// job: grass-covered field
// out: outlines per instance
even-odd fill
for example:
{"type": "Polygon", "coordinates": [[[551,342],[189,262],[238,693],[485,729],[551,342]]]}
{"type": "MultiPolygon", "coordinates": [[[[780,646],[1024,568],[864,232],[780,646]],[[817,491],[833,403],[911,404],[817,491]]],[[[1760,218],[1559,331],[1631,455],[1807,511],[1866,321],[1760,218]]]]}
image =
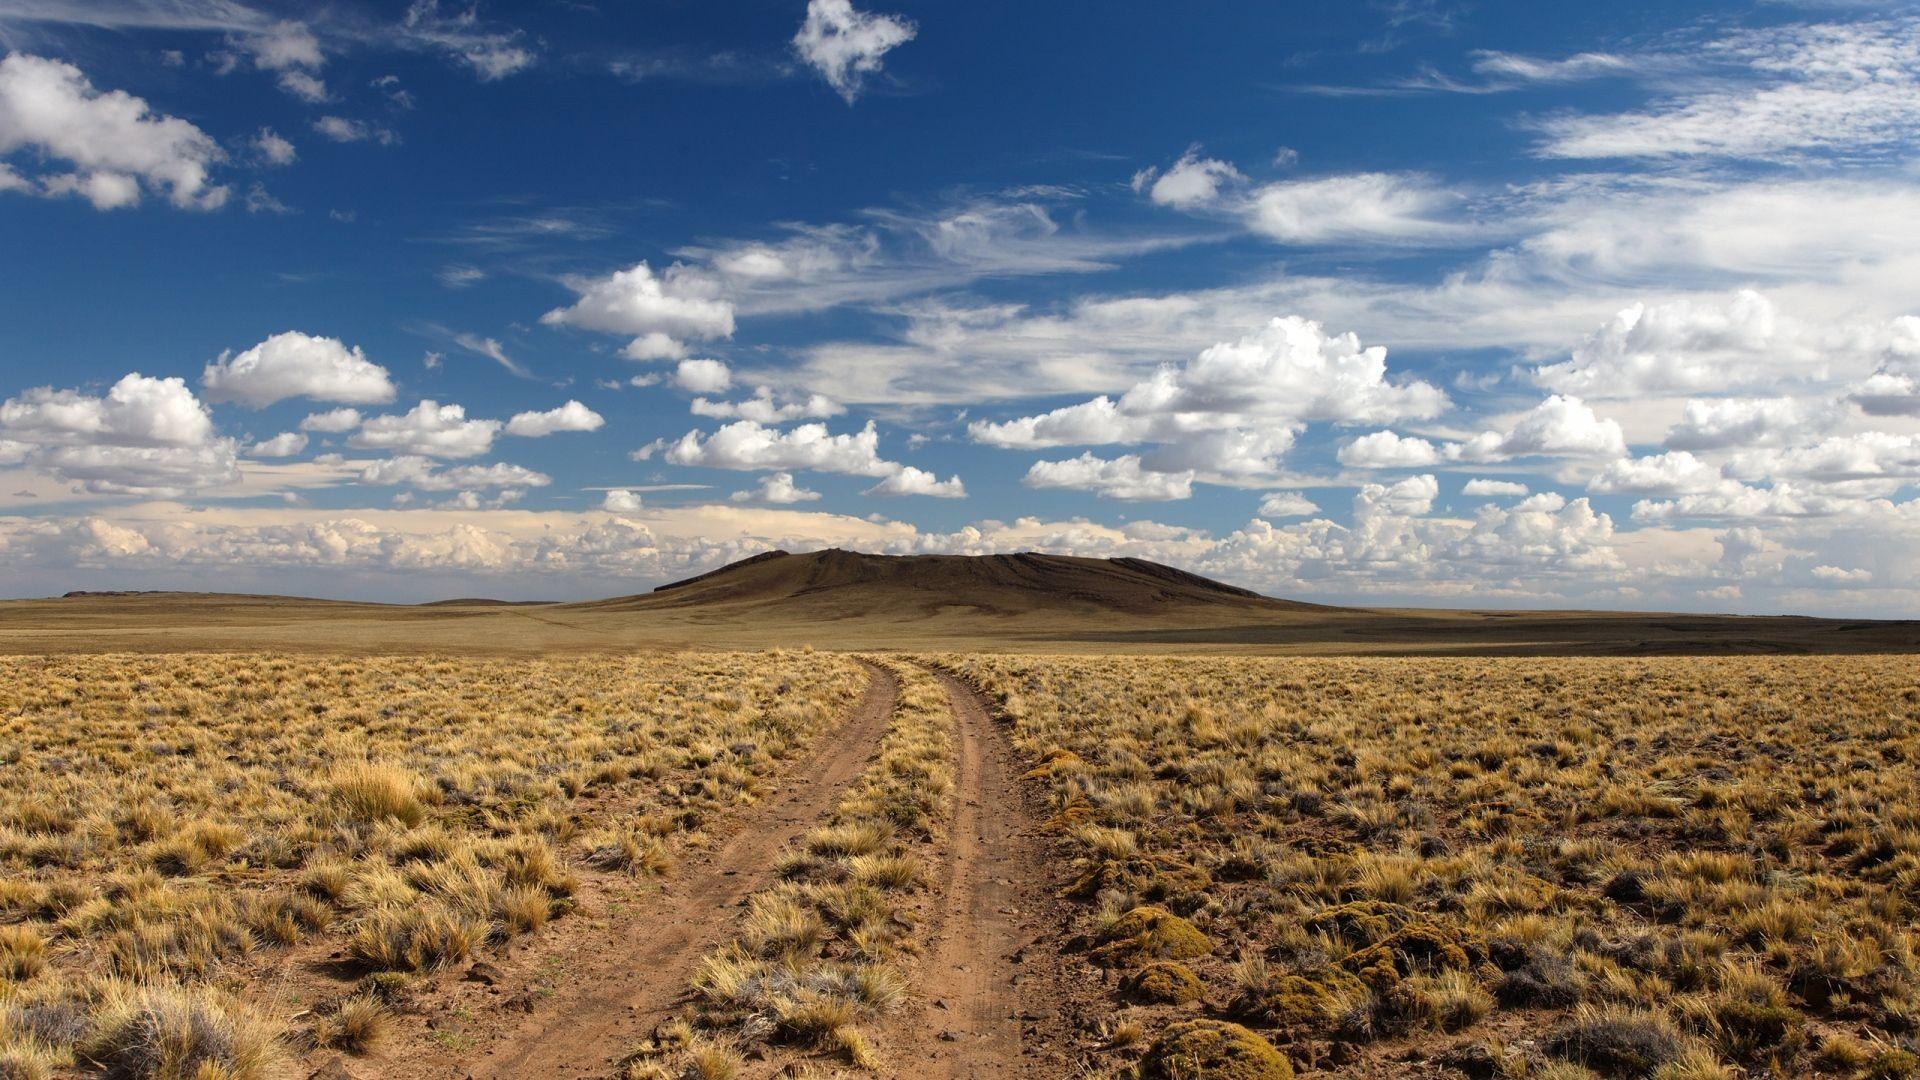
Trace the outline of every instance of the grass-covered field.
{"type": "Polygon", "coordinates": [[[1920,901],[1920,690],[1911,659],[1203,660],[960,656],[945,660],[996,698],[1014,722],[1014,738],[1051,790],[1052,826],[1069,836],[1078,859],[1069,887],[1086,958],[1115,972],[1100,1007],[1105,1043],[1088,1058],[1093,1075],[1268,1077],[1284,1075],[1269,1047],[1317,1075],[1535,1077],[1917,1076],[1920,976],[1913,935],[1920,901]]]}
{"type": "Polygon", "coordinates": [[[812,740],[857,697],[867,678],[853,661],[821,654],[779,652],[550,660],[338,659],[260,655],[0,658],[0,1078],[28,1080],[83,1063],[123,1077],[248,1077],[303,1044],[365,1050],[388,1029],[388,1005],[422,974],[480,954],[568,912],[580,875],[658,872],[710,816],[754,797],[765,775],[812,740]],[[337,957],[349,991],[304,998],[293,958],[337,957]]]}

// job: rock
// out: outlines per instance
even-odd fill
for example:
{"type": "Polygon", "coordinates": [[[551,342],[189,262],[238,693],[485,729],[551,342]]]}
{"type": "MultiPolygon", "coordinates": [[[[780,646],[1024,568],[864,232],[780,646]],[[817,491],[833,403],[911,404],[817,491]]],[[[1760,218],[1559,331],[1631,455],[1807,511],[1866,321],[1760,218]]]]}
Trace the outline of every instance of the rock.
{"type": "Polygon", "coordinates": [[[505,975],[500,969],[485,961],[476,961],[466,972],[464,978],[468,981],[481,983],[488,986],[497,986],[505,980],[505,975]]]}
{"type": "Polygon", "coordinates": [[[346,1064],[344,1059],[336,1056],[330,1059],[309,1074],[308,1080],[358,1080],[357,1076],[346,1064]]]}

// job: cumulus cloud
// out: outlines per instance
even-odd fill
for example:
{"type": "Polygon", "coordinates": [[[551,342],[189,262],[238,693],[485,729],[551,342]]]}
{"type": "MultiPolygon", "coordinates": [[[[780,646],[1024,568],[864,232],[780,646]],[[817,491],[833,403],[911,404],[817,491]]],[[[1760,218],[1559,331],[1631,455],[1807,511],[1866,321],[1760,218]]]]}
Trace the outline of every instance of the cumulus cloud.
{"type": "Polygon", "coordinates": [[[819,492],[803,488],[797,485],[791,472],[777,472],[764,477],[756,489],[733,492],[729,498],[733,502],[760,502],[779,505],[816,501],[822,497],[819,492]]]}
{"type": "Polygon", "coordinates": [[[611,489],[604,493],[601,508],[607,512],[623,514],[636,513],[643,508],[642,496],[628,489],[611,489]]]}
{"type": "Polygon", "coordinates": [[[879,456],[879,434],[871,420],[859,432],[832,434],[823,423],[806,423],[784,431],[747,419],[724,425],[705,437],[695,430],[665,448],[664,457],[671,464],[746,471],[805,470],[885,478],[901,467],[879,456]]]}
{"type": "Polygon", "coordinates": [[[186,120],[153,113],[144,100],[121,91],[98,91],[77,67],[64,62],[15,52],[0,59],[0,160],[24,150],[41,171],[28,175],[0,165],[0,190],[12,189],[51,196],[74,194],[89,200],[96,209],[109,210],[138,205],[144,191],[163,192],[175,207],[211,211],[226,203],[230,189],[210,182],[210,169],[226,159],[217,141],[186,120]]]}
{"type": "Polygon", "coordinates": [[[449,458],[471,457],[486,453],[503,426],[499,420],[468,419],[463,406],[451,403],[444,405],[426,398],[405,414],[376,416],[363,421],[359,429],[349,440],[349,445],[357,448],[393,450],[402,454],[449,458]]]}
{"type": "Polygon", "coordinates": [[[293,456],[304,451],[308,443],[308,436],[299,432],[284,432],[264,440],[257,441],[247,448],[247,452],[251,457],[279,458],[293,456]]]}
{"type": "Polygon", "coordinates": [[[1623,493],[1655,495],[1697,494],[1722,488],[1725,482],[1721,470],[1682,449],[1652,456],[1612,461],[1588,483],[1588,489],[1600,493],[1618,494],[1623,493]]]}
{"type": "Polygon", "coordinates": [[[1258,512],[1260,517],[1274,519],[1293,517],[1300,517],[1318,514],[1321,508],[1310,499],[1298,492],[1285,491],[1271,493],[1265,496],[1259,507],[1258,512]]]}
{"type": "Polygon", "coordinates": [[[911,466],[902,466],[885,477],[877,484],[865,490],[864,494],[884,496],[923,496],[939,498],[964,498],[966,494],[961,478],[956,475],[942,481],[934,473],[911,466]]]}
{"type": "Polygon", "coordinates": [[[1285,244],[1308,246],[1334,244],[1375,244],[1422,245],[1459,240],[1475,235],[1475,230],[1452,219],[1455,208],[1464,201],[1459,194],[1423,175],[1370,172],[1284,180],[1250,187],[1248,178],[1228,161],[1202,157],[1195,146],[1164,171],[1150,167],[1133,174],[1131,186],[1155,203],[1181,211],[1236,218],[1252,231],[1285,244]]]}
{"type": "Polygon", "coordinates": [[[1817,343],[1796,324],[1783,321],[1769,297],[1744,289],[1723,301],[1703,302],[1686,299],[1656,304],[1637,303],[1622,310],[1573,350],[1569,360],[1537,368],[1536,379],[1551,389],[1603,398],[1625,398],[1652,393],[1722,391],[1822,373],[1824,365],[1817,343]]]}
{"type": "Polygon", "coordinates": [[[5,456],[97,494],[174,495],[233,483],[239,479],[235,441],[216,437],[209,412],[180,378],[154,378],[131,372],[116,382],[103,397],[95,397],[71,389],[35,388],[0,403],[0,439],[7,443],[5,456]]]}
{"type": "Polygon", "coordinates": [[[1664,444],[1671,449],[1700,451],[1778,446],[1796,442],[1831,429],[1843,419],[1836,408],[1825,402],[1809,402],[1801,399],[1777,397],[1773,398],[1737,398],[1687,401],[1683,420],[1669,430],[1664,444]]]}
{"type": "Polygon", "coordinates": [[[815,69],[850,106],[863,90],[868,77],[880,73],[884,54],[916,37],[915,23],[902,17],[857,11],[849,0],[809,0],[806,18],[791,44],[804,62],[815,69]]]}
{"type": "Polygon", "coordinates": [[[302,431],[337,434],[353,430],[362,423],[362,415],[358,410],[350,408],[338,408],[322,412],[310,414],[301,421],[299,426],[302,431]]]}
{"type": "Polygon", "coordinates": [[[1437,480],[1431,473],[1404,478],[1390,485],[1368,484],[1361,487],[1355,497],[1354,510],[1356,519],[1363,520],[1384,515],[1397,516],[1416,516],[1428,514],[1439,492],[1437,480]]]}
{"type": "Polygon", "coordinates": [[[1481,478],[1475,478],[1468,481],[1463,487],[1463,494],[1469,497],[1507,497],[1514,496],[1523,497],[1529,494],[1529,487],[1524,483],[1481,478]]]}
{"type": "Polygon", "coordinates": [[[1464,443],[1449,445],[1447,456],[1468,461],[1501,461],[1514,458],[1535,457],[1610,458],[1626,455],[1624,432],[1616,420],[1599,418],[1592,408],[1576,397],[1555,394],[1521,416],[1506,431],[1488,431],[1464,443]]]}
{"type": "Polygon", "coordinates": [[[647,361],[685,356],[685,341],[730,338],[735,330],[733,305],[719,296],[718,282],[696,270],[676,262],[657,275],[645,261],[601,278],[574,278],[567,283],[579,296],[574,305],[549,311],[540,319],[545,325],[574,327],[632,337],[624,353],[631,359],[647,361]]]}
{"type": "Polygon", "coordinates": [[[690,359],[680,361],[676,368],[673,380],[675,385],[681,389],[702,394],[719,393],[728,390],[732,385],[732,372],[724,362],[712,359],[690,359]]]}
{"type": "Polygon", "coordinates": [[[523,437],[540,437],[563,432],[593,432],[605,425],[605,418],[579,401],[570,399],[564,405],[543,412],[531,411],[519,413],[510,418],[505,429],[508,435],[523,437]]]}
{"type": "Polygon", "coordinates": [[[424,456],[401,455],[370,464],[361,472],[360,481],[365,484],[381,486],[405,486],[426,491],[474,491],[499,488],[518,489],[547,486],[552,482],[550,476],[516,465],[505,463],[448,467],[443,468],[424,456]]]}
{"type": "Polygon", "coordinates": [[[1025,476],[1025,485],[1038,489],[1066,489],[1087,491],[1109,498],[1133,501],[1162,501],[1190,499],[1194,472],[1163,472],[1144,469],[1140,456],[1131,454],[1106,460],[1088,452],[1072,459],[1034,462],[1025,476]]]}
{"type": "Polygon", "coordinates": [[[1133,175],[1132,185],[1135,191],[1144,193],[1156,204],[1183,210],[1192,210],[1211,207],[1219,202],[1224,190],[1245,182],[1246,178],[1238,169],[1226,161],[1200,157],[1198,147],[1193,147],[1163,172],[1151,167],[1133,175]]]}
{"type": "MultiPolygon", "coordinates": [[[[1118,459],[1149,472],[1160,472],[1184,479],[1156,486],[1159,491],[1182,490],[1193,478],[1260,477],[1274,472],[1296,433],[1312,420],[1349,424],[1432,417],[1450,405],[1446,394],[1423,380],[1389,381],[1384,348],[1362,347],[1355,335],[1327,335],[1317,323],[1295,317],[1273,318],[1265,327],[1236,341],[1215,344],[1184,365],[1166,365],[1116,399],[1105,396],[1045,413],[1002,422],[975,421],[968,428],[976,442],[1015,449],[1146,443],[1160,444],[1151,452],[1118,459]]],[[[1070,473],[1087,471],[1086,464],[1055,463],[1070,473]]],[[[1099,486],[1108,490],[1132,488],[1125,482],[1099,486]]]]}
{"type": "Polygon", "coordinates": [[[1341,447],[1337,454],[1338,461],[1343,465],[1358,468],[1408,468],[1428,466],[1438,463],[1443,458],[1438,448],[1428,440],[1416,437],[1403,437],[1391,431],[1380,431],[1356,439],[1341,447]]]}
{"type": "Polygon", "coordinates": [[[845,407],[818,393],[791,400],[778,401],[770,387],[760,386],[755,388],[753,397],[739,402],[716,401],[703,397],[694,398],[689,408],[693,414],[718,419],[746,419],[769,425],[801,419],[826,419],[845,413],[845,407]]]}
{"type": "Polygon", "coordinates": [[[225,351],[202,371],[201,385],[210,400],[237,402],[256,409],[292,397],[351,404],[377,404],[392,401],[396,391],[386,369],[370,361],[358,347],[349,347],[337,339],[290,331],[276,334],[236,355],[225,351]]]}

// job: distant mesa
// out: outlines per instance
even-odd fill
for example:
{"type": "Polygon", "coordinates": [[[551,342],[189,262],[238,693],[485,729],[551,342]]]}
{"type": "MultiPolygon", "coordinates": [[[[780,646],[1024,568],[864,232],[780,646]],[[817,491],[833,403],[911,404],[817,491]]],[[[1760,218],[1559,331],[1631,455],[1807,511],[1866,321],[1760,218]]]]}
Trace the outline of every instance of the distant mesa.
{"type": "Polygon", "coordinates": [[[1317,605],[1278,600],[1165,565],[1137,558],[1101,559],[1029,553],[979,556],[867,554],[837,549],[800,554],[771,550],[698,576],[660,586],[649,594],[617,598],[583,606],[607,609],[652,609],[752,605],[810,609],[821,616],[927,612],[961,609],[990,614],[1016,615],[1040,612],[1108,612],[1132,615],[1165,615],[1189,608],[1236,608],[1248,613],[1323,610],[1317,605]]]}

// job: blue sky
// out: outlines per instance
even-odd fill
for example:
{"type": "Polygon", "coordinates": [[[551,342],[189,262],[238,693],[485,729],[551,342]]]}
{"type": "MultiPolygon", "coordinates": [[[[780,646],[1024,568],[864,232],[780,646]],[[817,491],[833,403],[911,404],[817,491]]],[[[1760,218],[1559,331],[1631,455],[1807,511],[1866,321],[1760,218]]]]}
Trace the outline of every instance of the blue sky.
{"type": "Polygon", "coordinates": [[[1278,594],[1335,602],[1912,614],[1920,565],[1920,327],[1911,290],[1920,235],[1920,19],[1904,4],[1238,4],[811,2],[269,5],[228,0],[0,1],[0,550],[10,596],[89,588],[220,588],[411,600],[456,594],[572,598],[635,590],[771,546],[970,553],[1029,549],[1156,558],[1278,594]]]}

